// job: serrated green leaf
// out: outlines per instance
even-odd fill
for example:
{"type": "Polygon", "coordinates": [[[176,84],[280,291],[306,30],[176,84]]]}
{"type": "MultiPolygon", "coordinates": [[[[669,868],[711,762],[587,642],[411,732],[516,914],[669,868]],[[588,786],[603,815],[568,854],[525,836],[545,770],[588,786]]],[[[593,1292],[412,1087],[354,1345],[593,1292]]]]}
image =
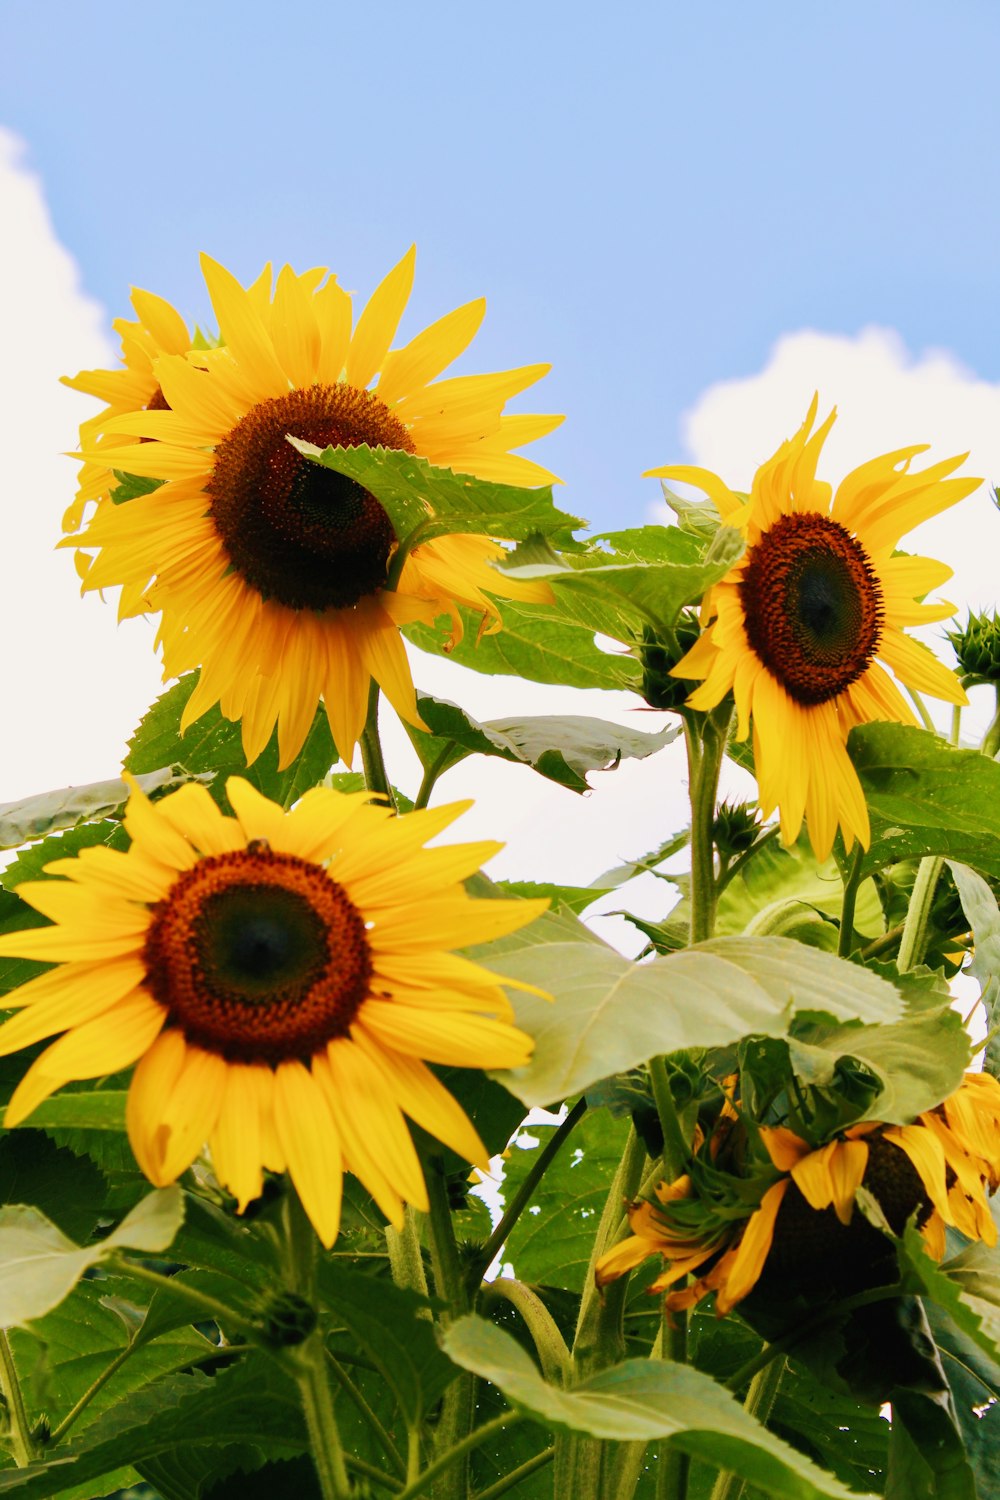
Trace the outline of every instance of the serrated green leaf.
{"type": "Polygon", "coordinates": [[[847,746],[864,791],[871,819],[872,842],[861,866],[865,874],[898,861],[933,854],[961,862],[989,876],[1000,877],[1000,764],[976,751],[955,748],[927,730],[912,726],[873,722],[852,729],[847,746]]]}
{"type": "Polygon", "coordinates": [[[23,1128],[0,1135],[0,1204],[30,1205],[46,1216],[66,1235],[84,1242],[89,1239],[101,1217],[108,1185],[102,1173],[92,1161],[56,1144],[40,1129],[23,1128]]]}
{"type": "Polygon", "coordinates": [[[311,443],[289,436],[290,443],[303,457],[356,481],[374,495],[388,515],[398,539],[402,542],[417,533],[420,542],[455,533],[475,534],[518,541],[538,534],[562,546],[574,544],[573,532],[587,523],[554,507],[551,486],[534,489],[481,480],[435,466],[424,459],[397,449],[373,448],[366,445],[320,449],[311,443]]]}
{"type": "Polygon", "coordinates": [[[901,1254],[909,1271],[916,1279],[920,1295],[934,1302],[945,1311],[959,1329],[994,1361],[1000,1360],[1000,1249],[980,1242],[970,1244],[956,1256],[939,1266],[928,1253],[922,1235],[911,1225],[907,1225],[902,1238],[901,1254]]]}
{"type": "Polygon", "coordinates": [[[532,1059],[522,1068],[495,1075],[526,1105],[546,1105],[585,1091],[594,1081],[639,1065],[653,1056],[695,1047],[723,1046],[750,1035],[786,1036],[794,1015],[811,1011],[843,1021],[863,1020],[871,1024],[898,1020],[902,1009],[898,993],[884,979],[835,956],[781,937],[724,937],[642,963],[631,962],[590,934],[567,914],[547,914],[523,930],[474,952],[475,957],[501,973],[538,986],[554,995],[552,1003],[521,992],[510,991],[519,1026],[536,1040],[532,1059]]]}
{"type": "Polygon", "coordinates": [[[542,683],[608,689],[636,689],[642,681],[640,663],[625,652],[605,652],[594,643],[597,626],[562,620],[540,606],[504,599],[501,609],[503,624],[499,632],[478,637],[482,616],[464,608],[459,610],[463,625],[462,640],[452,648],[450,616],[442,616],[435,627],[418,623],[402,627],[403,634],[419,648],[436,655],[445,654],[459,664],[488,675],[511,675],[542,683]]]}
{"type": "Polygon", "coordinates": [[[687,1365],[655,1360],[631,1360],[602,1372],[567,1391],[546,1383],[529,1355],[507,1334],[480,1318],[468,1315],[452,1323],[443,1333],[443,1346],[453,1361],[498,1385],[510,1401],[549,1426],[619,1442],[667,1439],[679,1450],[740,1475],[779,1500],[858,1500],[857,1495],[756,1422],[733,1397],[710,1377],[687,1365]]]}
{"type": "Polygon", "coordinates": [[[59,1304],[85,1272],[119,1249],[131,1249],[154,1254],[170,1247],[180,1225],[183,1213],[181,1191],[175,1186],[153,1192],[132,1210],[114,1231],[97,1244],[80,1248],[39,1212],[31,1207],[7,1207],[0,1210],[0,1263],[5,1269],[0,1285],[0,1327],[11,1327],[39,1318],[59,1304]]]}
{"type": "Polygon", "coordinates": [[[271,1361],[262,1356],[249,1356],[232,1368],[210,1377],[198,1374],[170,1376],[130,1394],[54,1455],[50,1461],[0,1473],[0,1495],[13,1495],[19,1500],[45,1500],[89,1479],[113,1472],[127,1461],[137,1466],[180,1447],[205,1450],[222,1449],[234,1443],[249,1443],[273,1457],[296,1456],[308,1447],[297,1390],[271,1361]]]}
{"type": "Polygon", "coordinates": [[[154,702],[130,739],[124,768],[137,775],[167,764],[176,767],[189,778],[214,773],[213,795],[220,795],[227,775],[240,774],[267,797],[288,806],[307,789],[321,781],[338,758],[324,710],[318,709],[300,752],[288,768],[278,771],[279,756],[276,730],[261,755],[247,768],[242,746],[241,724],[224,718],[216,704],[180,736],[180,718],[198,680],[197,671],[183,677],[154,702]]]}
{"type": "MultiPolygon", "coordinates": [[[[605,1109],[593,1109],[583,1116],[547,1169],[511,1233],[502,1258],[512,1263],[518,1280],[582,1292],[596,1229],[629,1132],[629,1120],[614,1117],[605,1109]]],[[[507,1203],[515,1194],[557,1126],[546,1124],[531,1124],[512,1143],[504,1163],[503,1195],[507,1203]]]]}
{"type": "Polygon", "coordinates": [[[86,824],[44,838],[25,849],[0,872],[0,881],[6,889],[12,891],[25,880],[45,879],[45,867],[58,859],[76,856],[81,849],[100,845],[119,849],[128,848],[128,836],[121,822],[103,820],[86,824]]]}
{"type": "Polygon", "coordinates": [[[443,749],[450,741],[452,748],[447,761],[448,768],[471,754],[480,754],[530,766],[544,777],[579,793],[590,790],[587,773],[616,768],[622,759],[644,759],[676,739],[680,728],[669,727],[652,734],[587,716],[544,716],[502,719],[480,723],[455,704],[418,692],[419,711],[431,734],[407,725],[408,734],[425,768],[438,763],[443,749]]]}
{"type": "Polygon", "coordinates": [[[550,882],[514,881],[498,881],[497,886],[503,894],[523,899],[547,899],[554,908],[563,907],[578,915],[615,887],[594,885],[583,887],[566,885],[550,882]]]}
{"type": "MultiPolygon", "coordinates": [[[[44,837],[51,833],[115,816],[122,812],[131,792],[120,776],[109,780],[42,793],[10,803],[0,805],[0,848],[14,848],[44,837]]],[[[136,778],[143,791],[148,795],[171,790],[189,779],[177,766],[166,765],[136,778]]]]}

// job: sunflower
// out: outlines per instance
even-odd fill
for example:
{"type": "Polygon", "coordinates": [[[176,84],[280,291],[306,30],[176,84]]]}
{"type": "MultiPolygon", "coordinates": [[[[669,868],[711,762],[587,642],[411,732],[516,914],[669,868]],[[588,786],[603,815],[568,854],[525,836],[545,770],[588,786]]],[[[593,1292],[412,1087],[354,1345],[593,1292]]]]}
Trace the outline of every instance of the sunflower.
{"type": "Polygon", "coordinates": [[[376,289],[352,331],[351,298],[325,270],[281,271],[272,295],[270,268],[248,289],[208,256],[201,259],[224,345],[218,349],[164,352],[151,361],[159,399],[104,418],[101,441],[82,443],[83,462],[164,482],[154,492],[122,504],[102,503],[86,530],[64,544],[97,551],[85,569],[84,590],[122,585],[128,596],[126,612],[161,612],[159,636],[166,679],[200,666],[201,678],[185,709],[183,729],[217,703],[227,719],[241,719],[245,754],[253,762],[277,727],[282,766],[297,755],[322,699],[339,754],[349,762],[365,721],[370,680],[378,683],[403,719],[421,725],[399,625],[451,613],[454,637],[460,629],[459,604],[477,610],[487,631],[501,626],[495,595],[542,603],[552,600],[547,584],[509,579],[493,566],[505,553],[496,542],[477,536],[448,536],[414,547],[393,590],[385,586],[396,539],[385,510],[364,487],[301,458],[286,440],[288,433],[325,447],[367,445],[400,450],[479,478],[527,486],[553,481],[550,472],[510,450],[550,432],[563,419],[553,415],[504,415],[505,402],[541,378],[550,367],[538,364],[497,374],[435,379],[471,343],[485,311],[483,298],[456,309],[395,351],[389,349],[409,296],[415,259],[412,248],[376,289]]]}
{"type": "Polygon", "coordinates": [[[428,1206],[421,1170],[404,1114],[473,1163],[486,1166],[489,1157],[472,1124],[426,1063],[503,1069],[524,1063],[533,1041],[515,1027],[498,976],[449,950],[515,931],[546,908],[546,901],[471,899],[460,884],[501,846],[485,841],[424,849],[469,803],[395,816],[362,793],[347,795],[323,787],[310,790],[288,814],[240,778],[231,778],[226,792],[236,816],[224,816],[203,786],[192,783],[152,804],[134,784],[124,821],[132,842],[126,853],[95,846],[46,866],[50,879],[20,884],[18,894],[55,924],[0,937],[0,953],[57,965],[4,998],[20,1011],[0,1029],[0,1056],[60,1034],[29,1067],[8,1104],[5,1124],[14,1127],[63,1084],[136,1066],[127,1097],[127,1130],[138,1165],[156,1186],[174,1182],[208,1142],[217,1176],[243,1208],[262,1192],[262,1170],[288,1171],[322,1242],[332,1244],[338,1232],[343,1169],[357,1175],[391,1222],[400,1224],[403,1201],[428,1206]]]}
{"type": "Polygon", "coordinates": [[[839,824],[847,846],[870,843],[869,821],[861,786],[845,748],[850,728],[873,720],[916,721],[880,658],[904,685],[956,705],[968,702],[956,677],[924,646],[905,634],[905,627],[943,620],[955,612],[952,604],[917,602],[951,576],[951,569],[931,558],[893,554],[903,534],[974,491],[979,478],[948,478],[965,458],[951,458],[911,474],[910,463],[927,445],[903,449],[877,457],[848,474],[835,493],[814,475],[835,412],[814,432],[816,398],[801,429],[756,471],[749,500],[731,491],[717,475],[698,467],[669,466],[648,473],[700,486],[715,505],[724,523],[744,532],[746,554],[705,597],[702,619],[709,627],[673,670],[675,676],[703,680],[686,702],[693,708],[708,712],[733,691],[741,740],[753,729],[754,756],[763,816],[780,809],[782,837],[787,846],[797,839],[804,815],[817,859],[828,857],[839,824]]]}
{"type": "Polygon", "coordinates": [[[739,1208],[748,1195],[736,1187],[728,1194],[715,1176],[712,1197],[700,1202],[690,1174],[657,1187],[655,1203],[637,1201],[629,1210],[630,1235],[601,1258],[595,1272],[600,1286],[659,1254],[667,1264],[650,1286],[651,1293],[668,1291],[667,1305],[672,1311],[687,1310],[714,1291],[718,1315],[725,1315],[758,1285],[765,1273],[786,1288],[806,1274],[828,1282],[883,1270],[881,1251],[889,1244],[855,1209],[855,1195],[862,1185],[874,1195],[893,1233],[900,1234],[913,1213],[929,1252],[940,1261],[945,1249],[945,1226],[952,1226],[969,1238],[995,1245],[998,1236],[986,1195],[1000,1183],[1000,1083],[988,1075],[969,1072],[951,1097],[905,1126],[865,1121],[816,1148],[786,1127],[758,1127],[772,1169],[758,1174],[757,1206],[739,1208]],[[707,1271],[689,1285],[670,1293],[669,1288],[707,1265],[707,1271]]]}

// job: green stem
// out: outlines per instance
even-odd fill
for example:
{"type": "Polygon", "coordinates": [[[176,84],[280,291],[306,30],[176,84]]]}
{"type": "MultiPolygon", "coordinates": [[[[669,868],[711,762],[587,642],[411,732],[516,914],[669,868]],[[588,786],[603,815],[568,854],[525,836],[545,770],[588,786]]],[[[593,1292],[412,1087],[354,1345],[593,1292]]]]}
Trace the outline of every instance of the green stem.
{"type": "Polygon", "coordinates": [[[695,737],[690,729],[687,737],[690,793],[692,815],[691,836],[691,907],[690,940],[693,944],[711,939],[714,929],[717,894],[714,845],[712,830],[715,817],[719,776],[728,731],[729,709],[724,723],[711,714],[704,718],[700,751],[697,758],[691,753],[695,737]]]}
{"type": "Polygon", "coordinates": [[[681,1176],[690,1155],[688,1144],[684,1138],[672,1093],[665,1060],[661,1055],[651,1059],[648,1065],[654,1098],[664,1139],[663,1154],[663,1167],[666,1175],[671,1182],[681,1176]]]}
{"type": "Polygon", "coordinates": [[[367,716],[360,743],[364,776],[367,789],[380,794],[394,811],[398,810],[386,769],[378,730],[378,712],[380,693],[379,685],[373,677],[370,683],[367,716]]]}
{"type": "Polygon", "coordinates": [[[926,856],[920,861],[907,912],[897,958],[897,967],[900,974],[916,967],[924,960],[929,934],[931,909],[944,861],[940,856],[926,856]]]}
{"type": "Polygon", "coordinates": [[[408,1478],[407,1466],[389,1433],[367,1401],[360,1389],[334,1355],[327,1348],[326,1357],[329,1367],[335,1378],[371,1429],[378,1442],[401,1478],[408,1478]]]}
{"type": "Polygon", "coordinates": [[[561,1386],[565,1384],[570,1364],[570,1355],[562,1335],[550,1313],[536,1293],[529,1287],[513,1278],[499,1277],[483,1289],[485,1297],[507,1301],[519,1313],[531,1336],[537,1352],[544,1378],[553,1384],[561,1386]]]}
{"type": "Polygon", "coordinates": [[[862,880],[862,870],[865,851],[859,842],[855,850],[849,873],[844,883],[838,950],[840,957],[848,957],[852,949],[857,896],[862,880]]]}
{"type": "Polygon", "coordinates": [[[454,747],[454,741],[449,739],[445,742],[444,746],[433,762],[425,769],[421,783],[414,802],[414,810],[425,808],[428,804],[431,793],[439,777],[446,769],[454,747]]]}
{"type": "Polygon", "coordinates": [[[429,1295],[423,1258],[417,1226],[417,1211],[408,1204],[404,1209],[403,1224],[399,1231],[387,1224],[385,1232],[387,1249],[393,1281],[401,1288],[415,1291],[425,1298],[429,1295]]]}
{"type": "Polygon", "coordinates": [[[981,752],[989,758],[995,758],[1000,748],[1000,687],[995,692],[996,710],[994,716],[981,742],[981,752]]]}
{"type": "MultiPolygon", "coordinates": [[[[440,1320],[444,1326],[470,1309],[468,1287],[459,1255],[448,1197],[443,1158],[433,1154],[423,1161],[429,1208],[427,1220],[428,1238],[435,1295],[446,1304],[440,1320]]],[[[430,1466],[434,1473],[443,1475],[441,1484],[435,1487],[435,1500],[464,1500],[468,1492],[467,1463],[454,1463],[448,1454],[460,1457],[470,1451],[469,1440],[474,1414],[474,1375],[463,1372],[444,1392],[441,1414],[435,1437],[436,1449],[447,1462],[430,1466]]]]}
{"type": "Polygon", "coordinates": [[[5,1399],[10,1427],[10,1446],[15,1465],[19,1468],[27,1467],[32,1461],[34,1456],[34,1445],[23,1400],[23,1396],[13,1359],[11,1347],[6,1329],[0,1329],[0,1391],[5,1399]]]}
{"type": "Polygon", "coordinates": [[[549,1447],[529,1459],[487,1488],[476,1493],[472,1500],[496,1500],[523,1480],[552,1461],[555,1454],[555,1447],[549,1447]]]}
{"type": "MultiPolygon", "coordinates": [[[[656,1495],[658,1500],[686,1500],[690,1473],[690,1456],[678,1451],[667,1443],[660,1443],[656,1495]]],[[[671,1322],[669,1314],[664,1310],[662,1326],[662,1357],[677,1363],[688,1363],[687,1335],[687,1315],[682,1313],[675,1315],[675,1321],[671,1322]]]]}
{"type": "Polygon", "coordinates": [[[937,735],[937,729],[927,709],[919,692],[904,683],[905,690],[916,708],[919,716],[924,727],[932,733],[937,735]]]}
{"type": "Polygon", "coordinates": [[[902,935],[905,923],[899,923],[888,929],[879,937],[873,940],[860,949],[859,956],[864,963],[871,958],[880,956],[884,953],[891,951],[902,935]]]}
{"type": "Polygon", "coordinates": [[[598,1259],[628,1232],[627,1206],[635,1197],[642,1179],[642,1170],[646,1157],[645,1148],[633,1127],[630,1131],[615,1177],[610,1187],[597,1233],[595,1237],[585,1278],[573,1348],[574,1355],[583,1348],[594,1319],[595,1307],[600,1298],[595,1278],[595,1269],[598,1259]]]}
{"type": "MultiPolygon", "coordinates": [[[[501,1432],[525,1419],[521,1412],[507,1411],[491,1421],[469,1433],[459,1442],[443,1453],[410,1484],[398,1494],[398,1500],[413,1500],[418,1495],[424,1493],[435,1480],[454,1466],[459,1460],[464,1459],[476,1448],[498,1436],[501,1432]]],[[[464,1488],[461,1492],[463,1498],[467,1492],[464,1488]]]]}
{"type": "Polygon", "coordinates": [[[725,870],[721,872],[717,884],[717,897],[730,884],[733,879],[756,855],[763,848],[772,842],[780,834],[780,824],[776,823],[763,830],[753,845],[737,857],[725,870]]]}
{"type": "Polygon", "coordinates": [[[120,1253],[109,1257],[105,1263],[125,1275],[181,1298],[202,1312],[203,1316],[217,1322],[224,1328],[236,1328],[250,1341],[259,1345],[261,1341],[262,1328],[249,1317],[214,1297],[186,1284],[175,1275],[165,1275],[128,1259],[120,1253]]]}
{"type": "Polygon", "coordinates": [[[483,1248],[474,1276],[475,1282],[480,1280],[502,1248],[510,1232],[531,1200],[537,1185],[555,1156],[586,1111],[586,1100],[582,1095],[553,1133],[544,1147],[538,1154],[524,1180],[512,1198],[483,1248]]]}
{"type": "MultiPolygon", "coordinates": [[[[350,1500],[352,1486],[348,1475],[327,1372],[327,1359],[322,1331],[318,1327],[293,1353],[286,1367],[296,1382],[305,1419],[311,1453],[323,1500],[350,1500]]],[[[315,1307],[316,1301],[316,1265],[317,1243],[315,1233],[296,1192],[292,1188],[285,1197],[283,1219],[285,1272],[289,1288],[315,1307]]]]}
{"type": "MultiPolygon", "coordinates": [[[[778,1358],[762,1369],[754,1376],[744,1403],[745,1411],[763,1425],[767,1425],[784,1374],[786,1362],[783,1358],[778,1358]]],[[[744,1477],[725,1471],[720,1471],[712,1490],[710,1500],[739,1500],[745,1489],[744,1477]]]]}

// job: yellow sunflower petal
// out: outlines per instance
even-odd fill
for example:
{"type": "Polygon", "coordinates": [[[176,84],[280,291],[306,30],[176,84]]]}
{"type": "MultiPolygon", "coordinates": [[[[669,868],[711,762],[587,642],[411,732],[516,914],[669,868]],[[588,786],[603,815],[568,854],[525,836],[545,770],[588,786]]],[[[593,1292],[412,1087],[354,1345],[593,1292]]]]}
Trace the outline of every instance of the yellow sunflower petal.
{"type": "Polygon", "coordinates": [[[409,298],[412,287],[416,250],[412,245],[399,262],[387,275],[373,293],[358,321],[346,360],[346,381],[361,390],[367,387],[379,369],[388,351],[409,298]]]}
{"type": "Polygon", "coordinates": [[[279,1064],[274,1077],[274,1118],[277,1135],[288,1164],[288,1170],[307,1214],[324,1246],[330,1249],[339,1232],[342,1190],[341,1144],[333,1119],[323,1094],[308,1068],[296,1060],[279,1064]]]}
{"type": "Polygon", "coordinates": [[[269,1088],[269,1070],[259,1066],[230,1063],[226,1071],[224,1091],[218,1118],[210,1138],[210,1147],[216,1175],[236,1198],[238,1212],[242,1213],[250,1202],[259,1197],[263,1190],[263,1158],[261,1120],[264,1090],[269,1088]]]}
{"type": "Polygon", "coordinates": [[[351,1037],[358,1047],[364,1049],[388,1079],[401,1109],[422,1128],[470,1162],[485,1170],[489,1165],[489,1154],[471,1122],[460,1105],[423,1062],[386,1046],[361,1023],[355,1022],[351,1028],[351,1037]]]}
{"type": "Polygon", "coordinates": [[[146,975],[146,965],[139,958],[129,957],[96,965],[64,965],[32,982],[4,1000],[17,999],[23,1008],[0,1028],[0,1055],[6,1055],[104,1014],[139,989],[146,975]]]}
{"type": "Polygon", "coordinates": [[[388,355],[384,361],[381,375],[376,388],[381,399],[392,404],[433,380],[467,348],[478,331],[485,313],[486,303],[484,298],[479,298],[456,309],[421,332],[403,348],[388,355]]]}
{"type": "Polygon", "coordinates": [[[717,1310],[720,1316],[725,1315],[752,1290],[762,1272],[773,1241],[775,1221],[788,1187],[788,1179],[783,1179],[767,1190],[763,1196],[759,1208],[750,1216],[729,1268],[724,1287],[719,1288],[717,1299],[717,1310]]]}

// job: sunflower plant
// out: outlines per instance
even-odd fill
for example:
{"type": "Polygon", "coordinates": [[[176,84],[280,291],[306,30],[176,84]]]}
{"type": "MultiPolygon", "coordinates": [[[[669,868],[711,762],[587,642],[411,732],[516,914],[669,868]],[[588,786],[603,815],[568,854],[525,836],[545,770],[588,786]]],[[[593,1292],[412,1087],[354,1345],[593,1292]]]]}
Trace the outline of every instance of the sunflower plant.
{"type": "Polygon", "coordinates": [[[648,471],[707,497],[667,496],[675,521],[596,535],[553,501],[553,474],[524,452],[562,418],[506,408],[547,373],[541,363],[489,374],[446,373],[474,340],[486,303],[468,302],[399,343],[416,264],[410,250],[360,309],[327,269],[265,271],[247,287],[209,257],[202,263],[218,331],[198,332],[161,296],[135,290],[118,369],[86,371],[66,382],[99,404],[81,419],[79,488],[62,521],[83,591],[116,596],[120,619],[152,615],[166,683],[106,781],[0,806],[0,1088],[0,1495],[185,1499],[417,1500],[845,1500],[852,1495],[988,1500],[998,1486],[1000,1061],[992,1032],[1000,977],[1000,664],[992,615],[952,628],[956,671],[910,631],[951,618],[947,563],[904,551],[908,531],[971,494],[961,459],[906,447],[827,481],[817,403],[742,492],[690,465],[648,471]],[[448,800],[447,773],[468,756],[500,757],[573,793],[600,792],[600,772],[678,740],[688,766],[662,756],[662,779],[686,777],[691,819],[678,833],[649,810],[650,844],[586,887],[488,878],[496,841],[460,839],[467,803],[448,800]],[[476,721],[459,703],[423,693],[414,648],[534,682],[631,691],[643,730],[577,714],[476,721]],[[649,873],[663,878],[660,916],[630,915],[638,957],[625,957],[587,925],[589,907],[649,873]],[[402,720],[421,767],[412,784],[383,754],[379,713],[402,720]],[[980,745],[961,739],[968,694],[993,691],[999,710],[980,745]],[[756,781],[746,801],[718,795],[726,757],[756,781]],[[938,731],[925,698],[950,706],[950,732],[938,731]]]}

